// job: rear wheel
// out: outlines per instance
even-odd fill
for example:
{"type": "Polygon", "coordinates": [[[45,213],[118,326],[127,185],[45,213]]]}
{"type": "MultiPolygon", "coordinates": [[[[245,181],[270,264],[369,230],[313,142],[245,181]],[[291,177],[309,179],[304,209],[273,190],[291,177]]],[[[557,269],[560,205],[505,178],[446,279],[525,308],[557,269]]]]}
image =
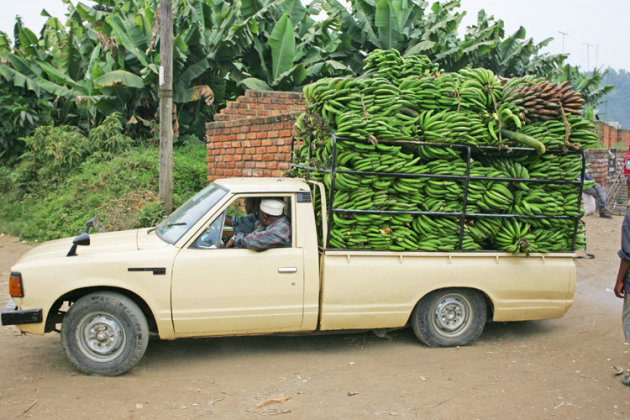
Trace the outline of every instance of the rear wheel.
{"type": "Polygon", "coordinates": [[[430,347],[439,347],[462,346],[472,344],[477,340],[484,328],[487,317],[487,310],[484,298],[477,291],[466,289],[446,289],[433,292],[422,299],[417,305],[411,317],[411,323],[414,333],[421,342],[430,347]]]}
{"type": "Polygon", "coordinates": [[[143,355],[147,347],[149,336],[147,320],[139,307],[130,299],[122,295],[111,292],[100,292],[87,295],[76,301],[69,309],[62,323],[61,334],[62,345],[70,362],[77,368],[85,373],[112,376],[123,374],[134,366],[143,355]]]}

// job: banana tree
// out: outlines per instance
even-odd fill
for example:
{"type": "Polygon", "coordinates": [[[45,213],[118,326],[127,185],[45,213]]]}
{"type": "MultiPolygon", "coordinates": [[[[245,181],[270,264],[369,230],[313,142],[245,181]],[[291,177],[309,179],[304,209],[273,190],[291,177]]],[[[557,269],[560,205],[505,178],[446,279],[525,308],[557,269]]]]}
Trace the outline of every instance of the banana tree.
{"type": "Polygon", "coordinates": [[[334,54],[341,43],[330,29],[331,20],[317,21],[312,17],[320,12],[317,2],[304,7],[300,0],[263,1],[243,1],[243,11],[246,21],[257,23],[249,49],[245,50],[240,58],[242,65],[231,70],[230,75],[241,87],[260,89],[273,89],[288,90],[295,89],[315,78],[338,75],[351,74],[352,69],[337,59],[334,54]]]}
{"type": "MultiPolygon", "coordinates": [[[[522,26],[515,32],[503,40],[503,21],[498,21],[497,25],[500,29],[499,34],[500,38],[496,38],[496,46],[485,54],[474,58],[471,64],[475,66],[488,68],[505,77],[519,77],[528,74],[540,76],[549,76],[556,73],[567,56],[559,54],[558,55],[542,54],[541,50],[551,42],[554,38],[548,38],[538,43],[534,42],[533,38],[526,39],[526,30],[522,26]]],[[[486,13],[482,11],[480,17],[484,18],[486,13]]],[[[481,18],[479,24],[483,25],[481,18]]]]}
{"type": "Polygon", "coordinates": [[[594,109],[604,101],[602,100],[605,95],[614,89],[615,85],[603,85],[603,80],[609,70],[602,71],[596,68],[591,73],[581,73],[579,67],[566,64],[561,69],[561,74],[556,77],[554,81],[559,82],[564,81],[568,81],[572,88],[580,93],[585,102],[587,108],[594,109]]]}

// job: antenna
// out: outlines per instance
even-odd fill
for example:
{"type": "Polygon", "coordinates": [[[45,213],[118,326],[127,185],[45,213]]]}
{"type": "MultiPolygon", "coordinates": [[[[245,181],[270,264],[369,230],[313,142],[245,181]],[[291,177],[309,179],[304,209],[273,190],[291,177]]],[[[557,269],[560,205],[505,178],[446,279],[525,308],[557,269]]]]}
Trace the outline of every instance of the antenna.
{"type": "Polygon", "coordinates": [[[562,31],[558,31],[562,36],[562,54],[564,54],[564,46],[565,36],[569,35],[568,34],[568,33],[562,31]]]}

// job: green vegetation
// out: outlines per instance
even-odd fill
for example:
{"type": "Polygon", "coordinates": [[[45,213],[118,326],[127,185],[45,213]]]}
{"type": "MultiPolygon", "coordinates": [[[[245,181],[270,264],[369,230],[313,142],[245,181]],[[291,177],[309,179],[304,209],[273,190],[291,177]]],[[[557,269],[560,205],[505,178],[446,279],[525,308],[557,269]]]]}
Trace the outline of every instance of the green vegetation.
{"type": "MultiPolygon", "coordinates": [[[[551,39],[535,43],[521,26],[514,34],[506,34],[503,22],[480,11],[476,24],[468,28],[463,36],[459,35],[459,27],[465,14],[458,1],[434,2],[400,0],[352,1],[342,4],[336,0],[315,0],[305,7],[300,0],[174,0],[174,101],[176,105],[176,126],[181,134],[204,135],[204,125],[225,102],[240,95],[245,88],[284,90],[299,90],[308,83],[330,76],[355,76],[361,73],[363,58],[376,49],[398,49],[404,57],[424,54],[449,73],[467,67],[484,67],[503,77],[540,76],[556,81],[571,80],[573,89],[582,91],[567,75],[578,70],[565,64],[566,56],[541,54],[541,50],[551,39]],[[327,17],[314,19],[322,12],[327,17]]],[[[126,131],[134,137],[149,135],[156,125],[159,64],[158,0],[98,0],[94,6],[66,1],[68,21],[63,25],[58,18],[50,16],[38,35],[17,19],[12,40],[0,31],[0,78],[7,82],[0,89],[0,111],[23,125],[13,133],[10,126],[0,125],[0,154],[16,156],[21,151],[14,139],[29,134],[30,127],[48,123],[78,127],[84,134],[99,124],[115,109],[122,113],[126,131]],[[6,108],[2,98],[6,95],[15,98],[6,108]]],[[[596,106],[598,96],[588,96],[587,103],[596,106]]]]}
{"type": "MultiPolygon", "coordinates": [[[[154,223],[161,211],[156,201],[157,151],[153,139],[157,126],[159,63],[158,0],[95,0],[93,5],[59,0],[67,6],[66,23],[42,10],[48,18],[41,30],[32,31],[17,17],[12,39],[0,31],[0,187],[5,199],[0,205],[0,227],[30,239],[46,239],[75,233],[85,219],[97,211],[102,214],[106,230],[154,223]]],[[[363,58],[373,50],[398,48],[404,58],[425,55],[443,70],[453,73],[467,67],[484,67],[503,77],[538,76],[558,82],[567,80],[594,109],[611,87],[602,85],[602,74],[581,75],[579,69],[565,64],[566,56],[539,53],[550,40],[535,43],[522,27],[513,34],[506,34],[503,22],[480,11],[477,21],[461,37],[459,27],[465,14],[457,0],[430,2],[411,0],[352,0],[342,3],[337,0],[315,0],[304,6],[300,0],[173,0],[174,58],[175,192],[180,200],[205,182],[205,156],[201,146],[186,145],[184,139],[204,137],[205,125],[220,108],[247,89],[302,90],[303,86],[326,77],[355,76],[363,72],[363,58]]]]}
{"type": "MultiPolygon", "coordinates": [[[[24,139],[26,151],[19,164],[12,168],[0,168],[0,191],[4,199],[0,202],[0,229],[28,240],[46,240],[79,234],[88,219],[96,215],[100,216],[102,230],[109,231],[134,228],[153,225],[163,216],[163,208],[158,199],[158,181],[159,153],[156,147],[136,144],[129,138],[121,134],[121,125],[118,114],[112,114],[102,125],[94,129],[86,138],[70,127],[41,127],[36,129],[33,135],[24,139]]],[[[177,148],[174,153],[174,202],[177,207],[207,184],[204,144],[194,139],[190,143],[177,148]]]]}

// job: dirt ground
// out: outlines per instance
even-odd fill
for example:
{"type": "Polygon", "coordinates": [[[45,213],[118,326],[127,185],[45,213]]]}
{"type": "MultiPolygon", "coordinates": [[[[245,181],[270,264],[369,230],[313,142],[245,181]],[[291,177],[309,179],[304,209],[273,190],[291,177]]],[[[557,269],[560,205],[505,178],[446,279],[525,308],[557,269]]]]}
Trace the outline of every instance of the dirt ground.
{"type": "MultiPolygon", "coordinates": [[[[0,418],[92,419],[257,418],[268,416],[307,419],[340,418],[523,418],[630,419],[630,387],[623,386],[611,366],[630,367],[630,346],[624,344],[620,318],[622,302],[612,292],[617,270],[622,216],[609,220],[590,215],[587,220],[588,248],[597,258],[577,260],[578,273],[575,303],[563,319],[489,324],[475,346],[458,348],[432,349],[420,346],[410,329],[395,331],[380,339],[371,333],[289,337],[244,337],[167,341],[152,340],[142,361],[126,375],[114,379],[80,374],[66,361],[56,332],[41,336],[22,336],[14,326],[0,328],[0,418]]],[[[10,267],[29,247],[8,236],[0,236],[0,304],[3,308],[8,298],[6,290],[10,267]]]]}

